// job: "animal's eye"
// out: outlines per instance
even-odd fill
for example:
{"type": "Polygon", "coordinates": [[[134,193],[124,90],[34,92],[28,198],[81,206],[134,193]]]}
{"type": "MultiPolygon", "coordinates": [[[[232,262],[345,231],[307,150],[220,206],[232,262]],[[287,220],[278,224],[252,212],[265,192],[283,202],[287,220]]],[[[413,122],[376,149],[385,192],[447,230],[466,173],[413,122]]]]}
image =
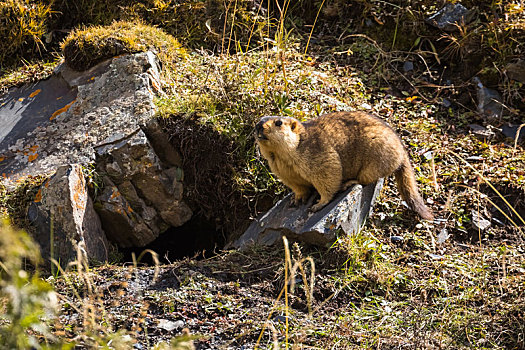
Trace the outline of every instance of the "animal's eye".
{"type": "Polygon", "coordinates": [[[275,126],[279,126],[278,127],[282,125],[282,121],[281,120],[277,120],[276,122],[275,120],[275,126]]]}

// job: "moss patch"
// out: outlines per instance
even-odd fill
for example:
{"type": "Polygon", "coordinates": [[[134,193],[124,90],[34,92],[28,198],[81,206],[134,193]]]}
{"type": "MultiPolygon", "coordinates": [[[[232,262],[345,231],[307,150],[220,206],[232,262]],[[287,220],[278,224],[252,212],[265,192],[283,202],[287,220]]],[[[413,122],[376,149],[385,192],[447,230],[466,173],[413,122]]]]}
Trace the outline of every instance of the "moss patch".
{"type": "Polygon", "coordinates": [[[96,26],[73,31],[63,42],[62,47],[65,57],[66,63],[72,68],[79,71],[87,70],[104,60],[118,55],[141,52],[149,50],[155,51],[163,63],[169,65],[173,64],[178,58],[185,55],[185,51],[174,37],[155,27],[139,23],[127,22],[116,22],[108,26],[96,26]]]}

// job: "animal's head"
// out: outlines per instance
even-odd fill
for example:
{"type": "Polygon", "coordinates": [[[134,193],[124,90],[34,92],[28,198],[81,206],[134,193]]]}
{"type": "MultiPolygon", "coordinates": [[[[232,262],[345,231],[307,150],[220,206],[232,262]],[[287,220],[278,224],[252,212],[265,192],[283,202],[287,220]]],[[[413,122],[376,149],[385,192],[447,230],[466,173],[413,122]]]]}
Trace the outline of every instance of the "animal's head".
{"type": "Polygon", "coordinates": [[[265,116],[258,122],[255,128],[258,145],[270,147],[280,145],[283,147],[296,147],[300,140],[300,133],[304,131],[304,126],[296,119],[289,117],[269,116],[265,116]]]}

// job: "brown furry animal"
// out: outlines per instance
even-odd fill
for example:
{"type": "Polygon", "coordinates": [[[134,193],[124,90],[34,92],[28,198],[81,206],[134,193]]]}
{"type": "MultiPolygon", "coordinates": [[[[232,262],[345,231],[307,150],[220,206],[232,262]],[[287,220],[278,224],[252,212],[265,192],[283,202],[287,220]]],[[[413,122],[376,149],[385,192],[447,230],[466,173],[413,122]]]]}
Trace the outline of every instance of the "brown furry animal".
{"type": "Polygon", "coordinates": [[[257,142],[262,154],[268,161],[271,169],[294,193],[295,204],[308,201],[312,186],[320,193],[320,200],[310,209],[317,211],[329,203],[337,192],[354,184],[368,185],[394,173],[400,194],[410,208],[416,212],[424,219],[431,220],[434,216],[426,206],[418,191],[413,170],[407,153],[400,139],[394,131],[382,120],[367,113],[359,112],[340,112],[322,115],[318,118],[304,122],[288,117],[263,117],[256,126],[257,142]]]}

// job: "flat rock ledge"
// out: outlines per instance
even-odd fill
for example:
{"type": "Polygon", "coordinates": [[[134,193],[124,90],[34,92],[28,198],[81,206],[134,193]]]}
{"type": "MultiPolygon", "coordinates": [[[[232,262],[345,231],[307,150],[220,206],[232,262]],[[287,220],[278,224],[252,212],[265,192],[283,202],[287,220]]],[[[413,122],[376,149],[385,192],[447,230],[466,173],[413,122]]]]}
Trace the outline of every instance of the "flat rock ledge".
{"type": "Polygon", "coordinates": [[[366,186],[356,185],[341,193],[330,203],[318,212],[311,212],[310,208],[315,198],[311,197],[308,203],[297,207],[292,206],[292,193],[281,200],[272,208],[254,221],[240,238],[232,244],[231,248],[245,249],[252,245],[263,245],[268,246],[281,243],[283,235],[290,239],[324,247],[329,246],[337,239],[337,233],[341,230],[348,235],[358,232],[371,212],[374,203],[383,185],[383,178],[376,183],[366,186]]]}

